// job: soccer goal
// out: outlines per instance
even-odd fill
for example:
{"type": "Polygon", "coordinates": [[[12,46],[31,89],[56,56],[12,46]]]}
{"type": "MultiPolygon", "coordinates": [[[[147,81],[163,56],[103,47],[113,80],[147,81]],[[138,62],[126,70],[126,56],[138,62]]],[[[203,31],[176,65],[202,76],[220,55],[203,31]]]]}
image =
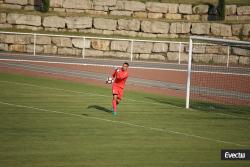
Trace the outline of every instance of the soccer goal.
{"type": "Polygon", "coordinates": [[[206,37],[195,36],[191,36],[189,43],[189,50],[187,79],[186,98],[186,108],[192,107],[192,102],[195,106],[197,103],[204,104],[204,105],[214,103],[234,105],[250,105],[250,42],[242,41],[230,40],[206,37]]]}

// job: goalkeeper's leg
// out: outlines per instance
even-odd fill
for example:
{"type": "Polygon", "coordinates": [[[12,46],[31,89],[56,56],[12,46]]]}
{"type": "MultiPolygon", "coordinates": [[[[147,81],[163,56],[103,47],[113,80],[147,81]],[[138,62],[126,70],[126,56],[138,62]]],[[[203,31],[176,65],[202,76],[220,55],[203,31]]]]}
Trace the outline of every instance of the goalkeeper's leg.
{"type": "Polygon", "coordinates": [[[113,114],[116,115],[117,113],[117,106],[120,102],[123,94],[123,90],[115,87],[114,86],[112,91],[113,93],[112,107],[113,105],[113,114]]]}
{"type": "Polygon", "coordinates": [[[116,113],[117,109],[117,94],[113,94],[112,107],[113,105],[113,112],[116,113]]]}

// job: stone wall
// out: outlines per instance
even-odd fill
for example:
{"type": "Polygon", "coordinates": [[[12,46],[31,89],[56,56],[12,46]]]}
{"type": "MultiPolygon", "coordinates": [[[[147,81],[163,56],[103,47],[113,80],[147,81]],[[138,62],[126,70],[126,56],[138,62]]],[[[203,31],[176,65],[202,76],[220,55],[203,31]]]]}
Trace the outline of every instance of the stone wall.
{"type": "MultiPolygon", "coordinates": [[[[124,16],[137,17],[150,18],[154,19],[163,18],[169,20],[184,20],[182,19],[194,21],[208,20],[208,12],[209,6],[203,4],[199,5],[183,4],[165,3],[153,2],[147,2],[145,3],[137,1],[115,0],[51,0],[50,5],[50,11],[65,12],[83,13],[94,14],[109,15],[124,16]]],[[[226,20],[250,20],[250,6],[226,5],[226,20]]],[[[36,0],[0,0],[0,7],[3,8],[21,9],[28,10],[34,10],[34,7],[36,0]]]]}
{"type": "MultiPolygon", "coordinates": [[[[85,39],[85,48],[84,45],[84,41],[83,37],[70,37],[42,36],[36,35],[36,41],[33,34],[27,35],[21,35],[1,34],[0,32],[0,50],[5,51],[23,52],[33,54],[34,42],[35,40],[36,48],[36,54],[43,54],[58,55],[82,57],[84,55],[85,57],[108,58],[113,58],[130,60],[132,40],[105,39],[91,39],[89,38],[85,39]]],[[[154,41],[139,41],[133,40],[133,60],[161,61],[162,62],[173,62],[178,63],[180,55],[180,61],[186,63],[188,58],[188,44],[186,43],[172,42],[154,41]]],[[[194,45],[193,50],[193,61],[196,62],[205,64],[209,63],[222,64],[226,64],[227,61],[228,47],[226,46],[202,44],[198,45],[194,45]]],[[[250,65],[250,49],[231,47],[229,50],[230,57],[229,62],[230,64],[245,65],[250,65]]]]}
{"type": "Polygon", "coordinates": [[[26,29],[35,30],[58,31],[69,31],[74,32],[93,33],[97,34],[118,35],[130,36],[135,37],[170,38],[187,37],[190,35],[201,35],[208,36],[223,37],[232,39],[236,39],[243,38],[246,40],[250,40],[250,23],[234,24],[212,23],[207,22],[205,23],[200,23],[196,22],[194,23],[179,21],[171,23],[162,21],[158,21],[146,20],[137,18],[131,19],[120,19],[102,18],[86,16],[58,17],[60,16],[52,15],[48,16],[44,15],[43,16],[28,14],[24,14],[0,12],[0,28],[9,28],[26,29]]]}

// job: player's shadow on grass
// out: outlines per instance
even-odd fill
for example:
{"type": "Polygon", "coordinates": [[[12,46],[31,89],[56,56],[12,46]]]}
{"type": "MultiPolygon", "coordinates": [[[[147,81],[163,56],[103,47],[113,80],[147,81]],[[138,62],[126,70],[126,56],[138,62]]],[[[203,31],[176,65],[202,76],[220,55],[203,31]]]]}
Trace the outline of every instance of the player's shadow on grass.
{"type": "Polygon", "coordinates": [[[88,109],[93,108],[97,110],[109,113],[113,112],[111,110],[101,106],[97,105],[91,105],[87,107],[88,109]]]}
{"type": "MultiPolygon", "coordinates": [[[[249,107],[244,106],[238,107],[240,106],[229,106],[221,104],[212,103],[204,102],[193,102],[189,104],[192,109],[196,109],[198,111],[204,111],[209,112],[213,111],[220,112],[226,112],[229,114],[237,114],[246,115],[250,115],[250,111],[249,107]]],[[[174,99],[163,99],[159,98],[145,97],[148,99],[155,102],[163,104],[170,105],[182,108],[184,109],[185,107],[185,100],[178,99],[172,98],[174,99]]]]}
{"type": "Polygon", "coordinates": [[[148,99],[154,102],[163,104],[175,106],[180,107],[185,107],[185,101],[179,100],[163,99],[158,98],[146,97],[148,99]]]}

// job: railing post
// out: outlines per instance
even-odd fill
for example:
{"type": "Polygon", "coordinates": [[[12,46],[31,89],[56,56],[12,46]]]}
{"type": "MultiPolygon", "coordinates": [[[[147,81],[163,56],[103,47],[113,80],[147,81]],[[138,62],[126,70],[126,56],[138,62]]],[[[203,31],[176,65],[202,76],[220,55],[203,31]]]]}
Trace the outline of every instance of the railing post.
{"type": "Polygon", "coordinates": [[[229,67],[229,60],[230,56],[229,58],[230,54],[230,46],[228,46],[227,51],[227,67],[229,67]]]}
{"type": "Polygon", "coordinates": [[[181,62],[181,51],[182,43],[180,41],[179,46],[179,51],[178,60],[178,64],[182,63],[181,62]]]}
{"type": "Polygon", "coordinates": [[[132,39],[131,41],[131,46],[130,59],[131,63],[133,60],[133,45],[134,41],[132,39]]]}
{"type": "Polygon", "coordinates": [[[86,42],[85,44],[86,41],[84,36],[83,38],[83,43],[82,56],[83,60],[85,57],[85,50],[86,42]]]}
{"type": "Polygon", "coordinates": [[[33,50],[33,54],[35,57],[36,53],[36,34],[34,32],[33,36],[34,34],[34,39],[33,50]]]}

